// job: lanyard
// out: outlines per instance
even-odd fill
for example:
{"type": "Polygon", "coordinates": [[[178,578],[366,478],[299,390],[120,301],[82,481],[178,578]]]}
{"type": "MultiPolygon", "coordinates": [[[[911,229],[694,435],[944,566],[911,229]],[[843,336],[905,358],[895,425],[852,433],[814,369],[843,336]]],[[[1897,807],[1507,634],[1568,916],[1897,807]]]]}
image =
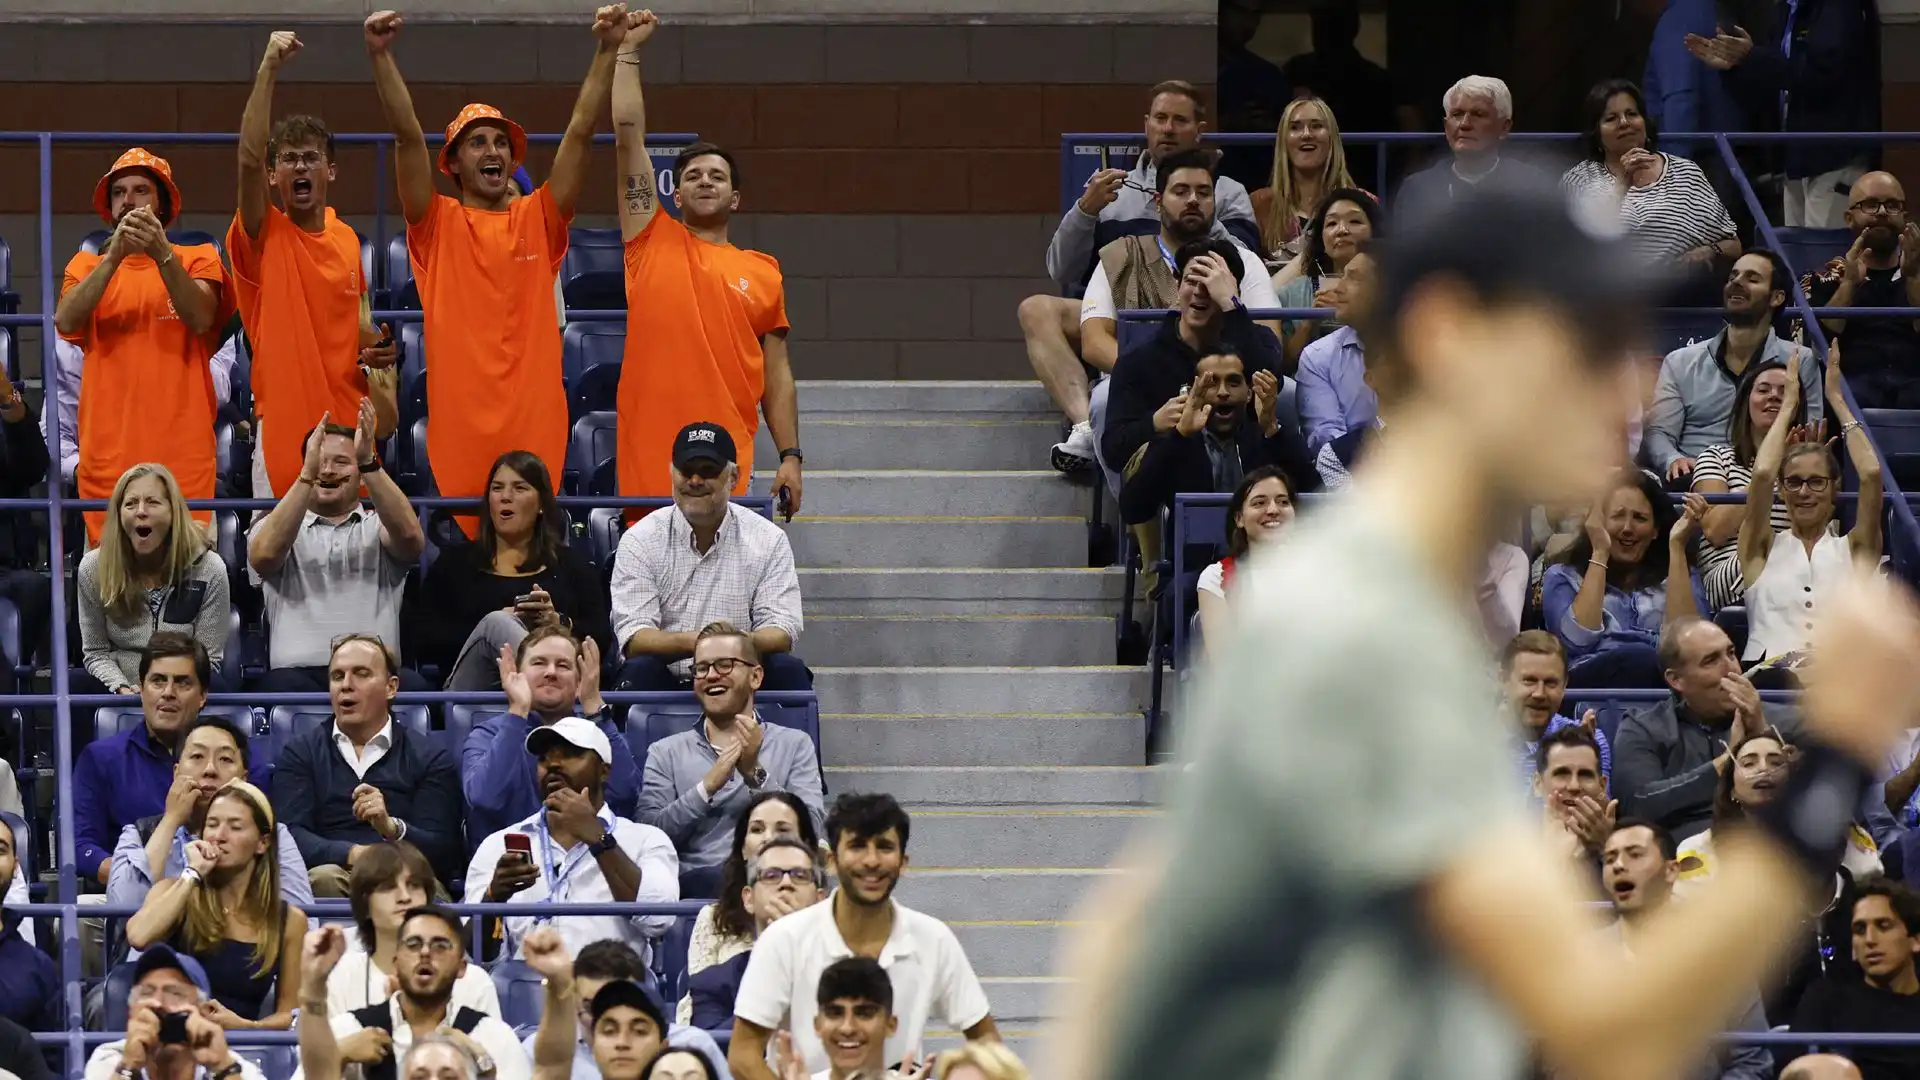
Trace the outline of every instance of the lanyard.
{"type": "MultiPolygon", "coordinates": [[[[549,899],[556,902],[565,902],[570,891],[569,880],[574,870],[591,857],[586,844],[577,844],[573,851],[556,852],[544,811],[537,817],[537,834],[540,840],[541,856],[540,869],[544,878],[549,878],[549,899]]],[[[542,924],[552,921],[552,915],[541,915],[535,921],[542,924]]],[[[613,831],[610,823],[607,831],[613,831]]]]}
{"type": "Polygon", "coordinates": [[[1162,237],[1156,233],[1155,238],[1156,244],[1162,257],[1166,263],[1170,271],[1177,271],[1176,259],[1173,253],[1169,251],[1162,237]]]}

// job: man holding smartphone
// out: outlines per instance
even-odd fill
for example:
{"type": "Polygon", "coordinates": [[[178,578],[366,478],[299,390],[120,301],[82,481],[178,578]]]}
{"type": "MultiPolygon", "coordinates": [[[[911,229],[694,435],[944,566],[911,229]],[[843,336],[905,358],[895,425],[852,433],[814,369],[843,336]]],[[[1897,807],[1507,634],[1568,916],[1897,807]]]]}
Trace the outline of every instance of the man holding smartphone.
{"type": "Polygon", "coordinates": [[[88,1060],[83,1073],[84,1080],[265,1080],[258,1066],[233,1054],[220,1025],[200,1013],[200,1004],[211,996],[207,975],[197,960],[161,944],[145,951],[136,965],[134,984],[128,996],[129,1009],[126,1039],[100,1045],[88,1060]]]}

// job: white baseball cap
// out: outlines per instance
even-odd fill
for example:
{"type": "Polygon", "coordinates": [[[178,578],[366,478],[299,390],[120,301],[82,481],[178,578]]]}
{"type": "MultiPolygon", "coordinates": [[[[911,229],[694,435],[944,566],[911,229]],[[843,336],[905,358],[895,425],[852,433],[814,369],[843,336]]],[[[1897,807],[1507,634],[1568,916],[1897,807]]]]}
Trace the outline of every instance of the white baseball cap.
{"type": "Polygon", "coordinates": [[[537,758],[542,757],[557,740],[581,749],[595,752],[603,763],[610,764],[612,755],[609,740],[593,721],[570,715],[549,725],[532,728],[525,741],[526,749],[537,758]]]}

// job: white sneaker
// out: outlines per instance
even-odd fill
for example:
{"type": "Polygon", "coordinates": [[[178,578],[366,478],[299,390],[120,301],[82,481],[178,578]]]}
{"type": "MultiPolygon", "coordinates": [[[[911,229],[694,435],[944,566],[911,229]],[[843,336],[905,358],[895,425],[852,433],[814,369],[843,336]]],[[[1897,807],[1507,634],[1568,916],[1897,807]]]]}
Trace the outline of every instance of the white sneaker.
{"type": "Polygon", "coordinates": [[[1077,473],[1089,470],[1096,465],[1095,436],[1090,421],[1083,421],[1074,425],[1065,441],[1054,446],[1050,458],[1052,467],[1063,473],[1077,473]]]}

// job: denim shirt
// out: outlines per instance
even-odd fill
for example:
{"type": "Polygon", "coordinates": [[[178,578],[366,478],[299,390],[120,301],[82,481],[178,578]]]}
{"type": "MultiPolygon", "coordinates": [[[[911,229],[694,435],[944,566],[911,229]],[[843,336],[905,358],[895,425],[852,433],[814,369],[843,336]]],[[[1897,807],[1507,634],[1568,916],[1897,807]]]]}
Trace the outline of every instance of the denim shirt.
{"type": "MultiPolygon", "coordinates": [[[[1597,629],[1579,624],[1572,609],[1582,583],[1584,569],[1562,563],[1547,568],[1543,583],[1544,624],[1564,642],[1571,662],[1621,646],[1638,644],[1656,648],[1666,617],[1666,584],[1662,582],[1630,592],[1609,585],[1602,604],[1602,626],[1597,629]]],[[[1698,610],[1704,614],[1710,611],[1698,573],[1688,571],[1698,610]]]]}
{"type": "Polygon", "coordinates": [[[1379,406],[1376,392],[1364,382],[1365,360],[1363,345],[1352,327],[1343,326],[1308,345],[1301,353],[1296,377],[1298,409],[1310,453],[1317,455],[1321,448],[1347,432],[1365,428],[1378,417],[1379,406]]]}

